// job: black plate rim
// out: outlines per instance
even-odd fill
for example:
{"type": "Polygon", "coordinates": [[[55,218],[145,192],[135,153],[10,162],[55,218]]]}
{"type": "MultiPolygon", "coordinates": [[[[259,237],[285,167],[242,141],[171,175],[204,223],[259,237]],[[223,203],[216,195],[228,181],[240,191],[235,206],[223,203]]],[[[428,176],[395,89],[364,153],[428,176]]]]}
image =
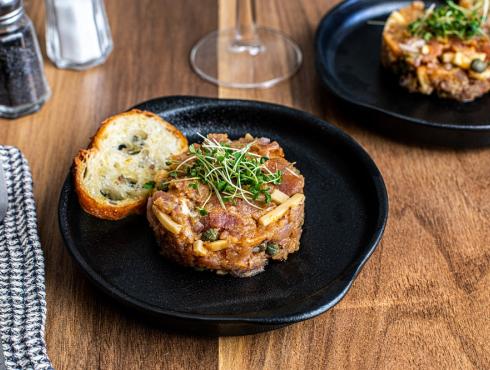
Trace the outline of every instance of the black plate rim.
{"type": "Polygon", "coordinates": [[[384,115],[406,121],[418,125],[439,129],[448,129],[456,131],[472,132],[477,133],[490,131],[490,123],[482,125],[463,124],[456,124],[440,122],[434,122],[405,115],[390,111],[356,99],[350,96],[345,95],[341,90],[337,88],[331,73],[325,63],[325,59],[323,56],[323,47],[321,41],[329,22],[334,19],[341,12],[359,3],[366,3],[366,5],[374,6],[377,4],[396,0],[345,0],[333,7],[323,16],[318,25],[316,30],[314,42],[315,48],[315,66],[322,82],[334,95],[347,102],[364,108],[378,112],[384,115]]]}
{"type": "MultiPolygon", "coordinates": [[[[378,200],[378,218],[376,222],[375,232],[362,254],[345,276],[339,277],[345,283],[333,299],[327,298],[320,302],[317,307],[306,312],[289,314],[281,316],[261,317],[246,317],[238,315],[212,315],[181,312],[168,310],[134,299],[116,287],[104,280],[90,265],[78,250],[76,243],[71,237],[67,225],[62,221],[66,219],[66,200],[73,187],[71,183],[72,168],[69,172],[62,187],[59,199],[58,214],[58,221],[65,247],[85,276],[100,290],[116,301],[129,308],[155,316],[167,318],[190,320],[196,322],[216,324],[225,323],[281,326],[299,322],[315,317],[325,312],[335,305],[345,296],[359,273],[380,242],[387,223],[389,207],[387,190],[382,175],[373,160],[360,144],[341,130],[333,125],[316,117],[309,113],[281,105],[250,100],[224,99],[211,98],[183,95],[176,95],[156,98],[140,103],[132,108],[142,108],[147,104],[165,101],[169,103],[176,102],[180,104],[188,99],[189,104],[181,109],[194,109],[199,106],[195,104],[197,100],[202,105],[217,105],[240,106],[276,110],[307,119],[321,128],[327,128],[344,140],[346,145],[350,145],[370,171],[378,200]]],[[[329,288],[330,284],[312,294],[312,296],[329,288]]]]}

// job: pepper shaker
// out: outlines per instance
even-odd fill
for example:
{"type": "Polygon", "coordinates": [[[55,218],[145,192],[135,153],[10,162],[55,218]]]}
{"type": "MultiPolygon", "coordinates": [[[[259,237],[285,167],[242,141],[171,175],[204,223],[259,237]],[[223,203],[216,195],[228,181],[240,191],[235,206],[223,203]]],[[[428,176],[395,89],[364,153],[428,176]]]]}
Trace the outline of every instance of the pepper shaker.
{"type": "Polygon", "coordinates": [[[90,68],[104,62],[112,51],[113,46],[111,34],[103,0],[45,0],[46,10],[46,32],[47,54],[51,61],[59,68],[82,70],[90,68]]]}
{"type": "Polygon", "coordinates": [[[43,63],[36,34],[31,21],[25,12],[22,0],[0,0],[0,117],[7,118],[16,118],[37,111],[51,95],[44,73],[43,63]]]}

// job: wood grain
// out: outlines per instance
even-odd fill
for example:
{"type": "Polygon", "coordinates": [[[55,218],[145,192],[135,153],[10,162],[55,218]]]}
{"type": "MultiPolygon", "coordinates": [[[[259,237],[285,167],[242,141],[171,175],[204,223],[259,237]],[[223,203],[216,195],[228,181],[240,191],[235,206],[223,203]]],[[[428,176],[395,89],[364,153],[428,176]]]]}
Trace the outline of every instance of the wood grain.
{"type": "MultiPolygon", "coordinates": [[[[45,253],[48,312],[46,332],[49,354],[56,369],[452,369],[490,369],[490,179],[490,150],[455,151],[408,146],[383,138],[363,129],[369,122],[355,122],[321,89],[314,69],[313,36],[318,21],[335,2],[330,0],[258,0],[259,23],[285,32],[301,45],[304,55],[304,65],[292,79],[271,89],[248,91],[218,89],[194,76],[188,64],[188,53],[193,43],[206,33],[220,27],[228,27],[233,19],[234,4],[233,0],[158,0],[120,0],[106,2],[115,42],[114,52],[103,66],[85,72],[59,71],[46,61],[47,76],[54,95],[39,113],[14,121],[0,121],[0,144],[16,145],[26,154],[33,172],[41,238],[45,253]],[[384,176],[390,197],[390,217],[383,241],[361,273],[347,296],[335,308],[315,319],[269,333],[243,337],[214,339],[182,336],[155,329],[124,313],[96,292],[76,268],[64,248],[58,229],[56,213],[59,190],[76,151],[86,145],[101,119],[149,98],[175,94],[188,94],[266,100],[309,111],[339,126],[361,143],[373,157],[384,176]]],[[[28,9],[44,45],[44,11],[41,1],[29,0],[28,9]]]]}

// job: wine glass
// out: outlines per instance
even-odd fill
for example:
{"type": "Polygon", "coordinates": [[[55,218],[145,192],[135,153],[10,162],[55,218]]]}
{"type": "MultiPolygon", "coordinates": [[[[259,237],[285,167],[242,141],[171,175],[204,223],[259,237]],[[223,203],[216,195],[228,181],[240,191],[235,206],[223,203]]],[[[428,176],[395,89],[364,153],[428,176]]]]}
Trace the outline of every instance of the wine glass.
{"type": "Polygon", "coordinates": [[[206,80],[225,87],[238,88],[268,88],[292,76],[300,67],[302,60],[302,54],[300,48],[290,39],[279,31],[262,27],[257,27],[255,22],[256,14],[256,7],[255,0],[236,0],[236,23],[234,29],[228,29],[220,31],[215,31],[207,35],[194,45],[190,54],[191,65],[197,74],[206,80]]]}

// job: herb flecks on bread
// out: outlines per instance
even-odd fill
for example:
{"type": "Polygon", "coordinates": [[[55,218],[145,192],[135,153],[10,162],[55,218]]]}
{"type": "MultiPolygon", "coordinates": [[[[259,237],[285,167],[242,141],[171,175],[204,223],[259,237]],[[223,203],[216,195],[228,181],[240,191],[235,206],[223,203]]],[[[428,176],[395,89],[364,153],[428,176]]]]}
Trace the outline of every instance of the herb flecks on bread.
{"type": "Polygon", "coordinates": [[[153,113],[136,110],[127,112],[116,115],[105,120],[95,135],[88,149],[80,151],[74,162],[75,187],[82,207],[85,211],[97,217],[112,220],[120,219],[130,214],[143,212],[147,199],[150,194],[155,175],[167,166],[167,161],[170,156],[184,152],[188,145],[187,140],[179,130],[153,113]]]}

